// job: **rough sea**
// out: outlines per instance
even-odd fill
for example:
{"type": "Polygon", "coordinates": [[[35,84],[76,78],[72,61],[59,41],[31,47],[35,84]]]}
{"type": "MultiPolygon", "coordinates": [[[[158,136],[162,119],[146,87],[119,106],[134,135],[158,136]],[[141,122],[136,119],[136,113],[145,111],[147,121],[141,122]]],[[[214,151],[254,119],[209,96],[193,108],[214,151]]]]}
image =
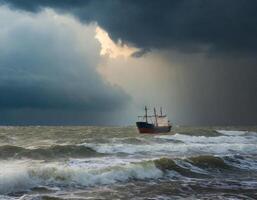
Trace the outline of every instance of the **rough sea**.
{"type": "Polygon", "coordinates": [[[108,127],[66,126],[60,127],[34,126],[14,127],[0,127],[0,200],[55,200],[70,199],[74,200],[83,199],[116,199],[139,200],[147,199],[152,200],[187,199],[225,199],[229,200],[246,199],[257,199],[257,127],[175,127],[169,134],[149,135],[139,134],[135,127],[108,127]]]}

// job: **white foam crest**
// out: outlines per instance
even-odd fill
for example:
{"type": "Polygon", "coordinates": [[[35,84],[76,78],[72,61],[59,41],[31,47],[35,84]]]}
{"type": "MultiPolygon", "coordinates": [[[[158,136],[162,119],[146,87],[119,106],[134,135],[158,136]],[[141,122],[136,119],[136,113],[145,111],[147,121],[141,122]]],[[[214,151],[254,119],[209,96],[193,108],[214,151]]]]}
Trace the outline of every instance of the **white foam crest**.
{"type": "Polygon", "coordinates": [[[193,136],[176,133],[177,134],[171,135],[154,136],[156,137],[154,138],[159,138],[169,140],[178,140],[183,142],[187,144],[198,143],[203,143],[210,144],[215,143],[219,144],[224,143],[232,144],[236,143],[245,144],[252,144],[257,142],[257,137],[251,136],[246,137],[242,136],[218,136],[214,137],[200,136],[193,136]]]}
{"type": "Polygon", "coordinates": [[[22,165],[25,164],[20,162],[15,162],[1,161],[0,166],[0,194],[7,194],[7,193],[20,191],[28,189],[36,185],[36,182],[30,178],[26,165],[22,165]]]}
{"type": "Polygon", "coordinates": [[[71,186],[75,185],[86,186],[91,186],[98,185],[111,184],[117,182],[124,182],[130,179],[136,179],[140,180],[149,179],[154,179],[159,178],[163,176],[163,172],[157,168],[153,162],[149,161],[150,162],[144,162],[124,164],[103,168],[98,169],[85,167],[81,166],[72,165],[66,165],[62,163],[52,163],[36,165],[33,165],[33,168],[28,166],[20,167],[15,164],[7,166],[16,170],[5,171],[1,176],[0,194],[9,194],[7,193],[22,191],[27,190],[36,186],[45,186],[50,185],[71,186]]]}
{"type": "Polygon", "coordinates": [[[101,169],[118,165],[123,165],[131,163],[139,162],[144,161],[144,159],[134,158],[123,158],[121,159],[117,157],[113,156],[106,156],[104,157],[97,157],[82,159],[71,159],[68,164],[69,166],[74,167],[79,167],[97,169],[101,169]]]}
{"type": "Polygon", "coordinates": [[[236,167],[237,167],[241,169],[250,170],[257,170],[257,163],[256,161],[249,158],[239,159],[241,158],[236,158],[236,162],[226,161],[226,162],[230,163],[228,164],[236,167]]]}
{"type": "Polygon", "coordinates": [[[108,154],[119,153],[131,154],[132,155],[136,153],[148,154],[149,153],[155,155],[160,155],[171,152],[176,152],[179,148],[181,152],[182,151],[186,151],[186,148],[180,148],[181,147],[186,145],[182,143],[182,146],[177,146],[177,144],[160,143],[144,144],[134,144],[114,143],[107,143],[103,144],[91,143],[85,143],[82,145],[84,145],[91,148],[100,153],[104,153],[108,154]]]}
{"type": "Polygon", "coordinates": [[[161,171],[155,167],[154,163],[148,163],[143,165],[141,164],[132,164],[121,166],[114,167],[110,170],[104,170],[96,171],[94,170],[89,173],[84,174],[84,171],[81,171],[78,173],[73,177],[75,181],[85,186],[90,186],[98,184],[109,184],[114,183],[118,181],[122,181],[122,182],[126,181],[130,179],[138,179],[142,180],[147,179],[152,179],[159,178],[163,175],[162,171],[161,171]]]}
{"type": "Polygon", "coordinates": [[[234,136],[239,135],[243,135],[249,132],[247,131],[242,131],[228,130],[216,130],[217,132],[222,134],[225,135],[234,136]]]}
{"type": "Polygon", "coordinates": [[[179,160],[175,161],[177,165],[181,166],[180,167],[189,169],[192,173],[193,172],[201,174],[208,174],[207,170],[206,172],[205,170],[193,165],[193,164],[190,163],[185,161],[186,160],[179,160]]]}
{"type": "Polygon", "coordinates": [[[4,195],[0,195],[0,200],[20,200],[20,198],[15,197],[11,197],[4,195]]]}
{"type": "Polygon", "coordinates": [[[143,145],[133,144],[119,144],[115,143],[101,144],[92,143],[88,144],[83,144],[89,147],[100,153],[117,154],[117,153],[134,154],[155,156],[166,155],[172,156],[192,155],[196,153],[199,154],[204,153],[219,154],[223,155],[233,153],[242,153],[240,152],[246,153],[257,152],[257,147],[256,143],[242,143],[238,141],[238,139],[234,141],[234,143],[225,142],[220,139],[219,142],[208,143],[204,142],[200,143],[198,137],[196,142],[190,142],[188,141],[184,143],[174,143],[170,142],[162,143],[156,143],[143,145]]]}
{"type": "Polygon", "coordinates": [[[68,185],[76,184],[86,186],[91,186],[99,184],[109,184],[114,183],[118,181],[125,181],[129,179],[140,179],[157,178],[162,176],[162,172],[155,167],[154,163],[136,163],[123,165],[119,165],[111,167],[100,169],[96,169],[92,168],[90,169],[79,166],[69,167],[71,166],[55,166],[53,167],[49,166],[40,168],[33,171],[33,175],[42,180],[48,182],[52,182],[61,184],[68,185]]]}

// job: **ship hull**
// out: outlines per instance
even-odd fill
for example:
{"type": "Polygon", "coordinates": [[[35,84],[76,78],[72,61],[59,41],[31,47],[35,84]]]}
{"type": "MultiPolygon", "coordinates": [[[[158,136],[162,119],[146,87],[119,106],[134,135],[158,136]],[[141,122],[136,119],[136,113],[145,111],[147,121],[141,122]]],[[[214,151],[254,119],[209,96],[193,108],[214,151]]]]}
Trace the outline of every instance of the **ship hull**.
{"type": "Polygon", "coordinates": [[[152,124],[145,122],[136,122],[137,127],[139,132],[142,133],[155,134],[162,133],[166,133],[170,132],[171,128],[171,126],[156,126],[153,124],[152,124]]]}

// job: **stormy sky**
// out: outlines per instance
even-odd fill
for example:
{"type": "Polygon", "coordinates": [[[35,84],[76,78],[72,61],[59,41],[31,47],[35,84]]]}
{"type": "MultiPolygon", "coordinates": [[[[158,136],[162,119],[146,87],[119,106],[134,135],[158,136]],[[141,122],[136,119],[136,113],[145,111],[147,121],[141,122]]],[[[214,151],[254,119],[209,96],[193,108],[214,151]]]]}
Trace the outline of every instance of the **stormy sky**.
{"type": "Polygon", "coordinates": [[[217,1],[194,0],[161,0],[157,1],[141,0],[41,0],[0,0],[0,124],[52,124],[125,125],[132,124],[143,110],[144,105],[164,107],[170,119],[174,124],[191,125],[256,125],[257,117],[257,2],[253,0],[244,1],[238,0],[217,1]]]}

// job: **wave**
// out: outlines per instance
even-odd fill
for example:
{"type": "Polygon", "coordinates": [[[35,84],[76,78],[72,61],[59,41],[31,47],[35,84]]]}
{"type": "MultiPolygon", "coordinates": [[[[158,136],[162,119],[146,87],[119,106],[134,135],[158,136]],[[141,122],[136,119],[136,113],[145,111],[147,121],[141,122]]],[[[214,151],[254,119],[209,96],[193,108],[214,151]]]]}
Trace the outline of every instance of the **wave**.
{"type": "Polygon", "coordinates": [[[174,128],[174,131],[179,133],[179,134],[191,136],[200,136],[215,137],[225,135],[242,135],[247,134],[251,132],[256,134],[257,127],[251,126],[253,127],[185,127],[187,126],[183,127],[183,126],[178,128],[174,128]]]}
{"type": "Polygon", "coordinates": [[[233,136],[238,135],[243,135],[249,132],[247,131],[242,131],[228,130],[216,130],[217,132],[222,134],[225,135],[233,136]]]}
{"type": "Polygon", "coordinates": [[[188,159],[193,165],[203,168],[221,169],[231,169],[232,166],[225,162],[222,158],[214,156],[206,155],[202,155],[200,156],[192,157],[188,159]]]}
{"type": "Polygon", "coordinates": [[[184,176],[189,177],[210,177],[209,169],[210,170],[231,170],[235,169],[235,166],[234,166],[229,163],[223,158],[215,156],[209,155],[201,155],[199,156],[191,157],[183,159],[177,159],[163,158],[155,160],[154,161],[155,164],[157,168],[161,169],[163,171],[171,170],[175,171],[184,176]]]}
{"type": "Polygon", "coordinates": [[[168,172],[170,175],[170,171],[174,171],[179,174],[186,177],[195,178],[202,178],[209,177],[207,172],[199,168],[192,165],[184,160],[175,160],[167,158],[163,157],[165,158],[162,158],[154,160],[155,165],[156,167],[164,172],[168,172]]]}
{"type": "Polygon", "coordinates": [[[230,164],[232,166],[241,169],[249,171],[257,171],[257,157],[252,155],[243,155],[245,156],[238,155],[234,155],[232,156],[224,156],[224,160],[230,164]]]}
{"type": "Polygon", "coordinates": [[[0,195],[0,199],[3,200],[21,200],[19,199],[14,197],[10,197],[5,195],[0,195]]]}
{"type": "Polygon", "coordinates": [[[28,149],[21,147],[9,145],[3,145],[5,146],[0,146],[0,159],[16,159],[21,158],[42,159],[49,159],[75,157],[73,158],[87,157],[100,155],[101,154],[96,152],[96,151],[89,147],[74,145],[56,145],[52,146],[33,149],[28,149]]]}
{"type": "Polygon", "coordinates": [[[100,169],[77,167],[73,166],[73,167],[61,164],[52,163],[31,167],[27,165],[23,166],[19,163],[12,163],[11,166],[7,164],[4,169],[4,172],[0,174],[0,194],[8,194],[31,189],[40,185],[70,186],[77,186],[75,187],[84,186],[82,187],[88,186],[101,185],[112,184],[118,182],[125,182],[129,180],[133,180],[156,179],[162,177],[163,173],[160,169],[156,168],[152,161],[147,161],[149,162],[133,163],[123,165],[119,165],[100,169]]]}
{"type": "Polygon", "coordinates": [[[116,143],[116,142],[120,143],[135,144],[144,144],[149,142],[147,139],[139,137],[125,137],[121,138],[113,138],[112,137],[111,142],[116,143]]]}
{"type": "Polygon", "coordinates": [[[3,171],[0,175],[0,194],[8,194],[31,189],[40,186],[45,186],[54,185],[57,187],[63,187],[67,186],[72,187],[82,187],[113,184],[119,182],[127,182],[133,180],[154,180],[162,178],[173,178],[177,179],[182,178],[199,178],[203,179],[212,177],[213,170],[217,170],[220,174],[224,169],[224,173],[238,173],[238,170],[243,170],[243,168],[235,168],[240,166],[235,166],[231,160],[236,160],[238,157],[220,157],[208,155],[203,156],[189,157],[188,158],[180,159],[162,158],[150,160],[142,160],[137,162],[123,163],[118,163],[115,165],[109,165],[99,168],[80,165],[71,165],[63,163],[39,163],[31,165],[31,163],[21,163],[20,161],[16,161],[1,163],[1,168],[3,171]]]}
{"type": "Polygon", "coordinates": [[[257,147],[256,145],[257,141],[257,137],[253,136],[244,137],[238,136],[235,137],[227,136],[212,137],[210,138],[203,136],[189,136],[178,134],[174,134],[176,135],[154,136],[157,138],[161,138],[167,142],[156,142],[155,140],[145,144],[141,144],[115,143],[104,143],[100,144],[96,143],[85,143],[80,145],[84,146],[89,147],[100,153],[115,154],[120,154],[118,153],[133,155],[133,154],[157,156],[164,155],[182,156],[184,155],[188,156],[198,154],[208,154],[221,155],[243,153],[252,153],[257,151],[257,147]],[[174,139],[182,141],[180,142],[175,142],[174,144],[174,139]]]}
{"type": "Polygon", "coordinates": [[[211,137],[218,136],[222,135],[222,134],[218,132],[212,127],[192,127],[182,126],[178,128],[174,128],[174,131],[184,135],[193,136],[206,136],[211,137]]]}
{"type": "MultiPolygon", "coordinates": [[[[198,136],[190,136],[177,133],[173,135],[167,135],[155,136],[155,138],[157,138],[166,139],[167,141],[172,140],[177,140],[187,144],[198,143],[208,144],[217,143],[217,144],[224,143],[231,144],[236,143],[247,144],[255,142],[256,144],[257,140],[257,137],[253,136],[248,137],[244,137],[238,134],[234,134],[234,131],[230,131],[233,132],[230,136],[228,132],[228,135],[216,136],[217,137],[198,136]]],[[[244,135],[247,132],[243,132],[244,135]]]]}

